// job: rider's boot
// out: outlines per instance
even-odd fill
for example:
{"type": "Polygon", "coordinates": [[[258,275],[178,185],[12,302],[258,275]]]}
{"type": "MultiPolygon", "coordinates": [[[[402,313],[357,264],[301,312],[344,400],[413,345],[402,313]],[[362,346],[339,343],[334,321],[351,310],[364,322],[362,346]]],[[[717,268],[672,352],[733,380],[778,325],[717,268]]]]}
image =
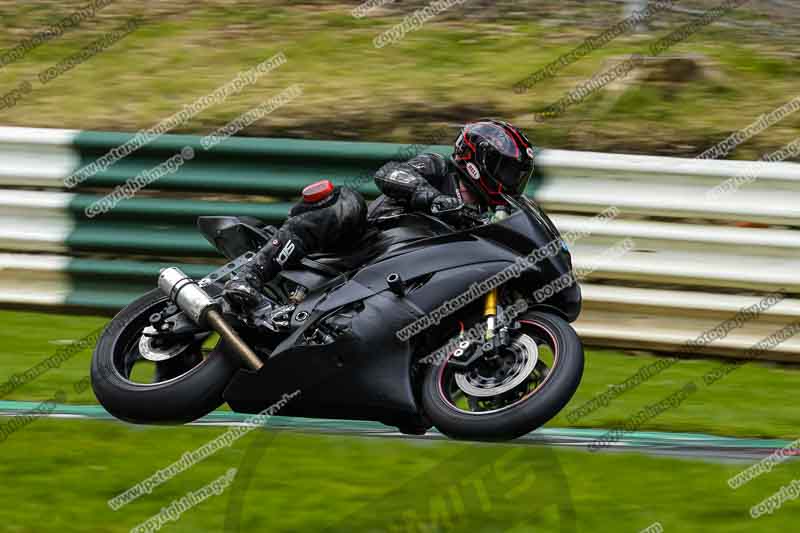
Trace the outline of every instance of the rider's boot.
{"type": "Polygon", "coordinates": [[[274,278],[288,261],[295,258],[303,248],[298,239],[292,234],[280,230],[275,238],[261,249],[252,260],[241,268],[237,274],[226,283],[223,293],[226,300],[233,306],[241,311],[247,311],[257,306],[263,299],[263,291],[264,285],[274,278]]]}

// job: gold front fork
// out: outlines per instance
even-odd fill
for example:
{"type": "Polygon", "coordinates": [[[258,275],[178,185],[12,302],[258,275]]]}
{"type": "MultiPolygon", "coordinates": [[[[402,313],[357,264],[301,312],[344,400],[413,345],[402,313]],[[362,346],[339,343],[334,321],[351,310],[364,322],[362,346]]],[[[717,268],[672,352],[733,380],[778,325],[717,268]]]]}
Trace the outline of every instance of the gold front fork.
{"type": "Polygon", "coordinates": [[[490,340],[494,337],[495,323],[495,319],[497,312],[497,288],[494,288],[486,295],[484,313],[486,320],[486,325],[487,327],[485,336],[486,340],[490,340]]]}
{"type": "MultiPolygon", "coordinates": [[[[491,340],[495,334],[495,330],[497,310],[497,297],[498,291],[496,287],[487,294],[485,301],[484,315],[486,319],[486,325],[487,327],[485,337],[486,340],[491,340]]],[[[504,206],[498,206],[493,215],[491,221],[492,223],[504,220],[510,215],[504,206]]]]}

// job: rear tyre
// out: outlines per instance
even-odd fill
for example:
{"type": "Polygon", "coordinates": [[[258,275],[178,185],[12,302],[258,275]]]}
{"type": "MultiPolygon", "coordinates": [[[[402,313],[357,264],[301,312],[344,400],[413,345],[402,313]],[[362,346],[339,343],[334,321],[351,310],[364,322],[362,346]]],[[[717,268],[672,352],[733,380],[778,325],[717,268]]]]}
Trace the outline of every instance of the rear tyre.
{"type": "Polygon", "coordinates": [[[154,289],[123,309],[109,324],[99,340],[93,355],[91,369],[91,382],[96,397],[106,410],[116,417],[134,423],[185,423],[204,416],[224,403],[223,391],[239,367],[220,341],[210,350],[203,348],[201,340],[184,346],[179,356],[155,364],[145,361],[138,349],[143,330],[149,325],[149,316],[167,307],[168,301],[160,291],[154,289]],[[149,363],[151,377],[144,382],[134,378],[136,365],[149,363]]]}
{"type": "Polygon", "coordinates": [[[582,377],[584,360],[582,343],[576,333],[568,323],[555,315],[538,312],[531,312],[518,319],[522,327],[513,334],[508,349],[503,351],[497,360],[480,364],[465,373],[447,365],[452,355],[427,369],[422,390],[422,404],[426,414],[438,430],[452,438],[475,440],[510,440],[526,434],[541,426],[556,415],[568,402],[576,391],[582,377]]]}

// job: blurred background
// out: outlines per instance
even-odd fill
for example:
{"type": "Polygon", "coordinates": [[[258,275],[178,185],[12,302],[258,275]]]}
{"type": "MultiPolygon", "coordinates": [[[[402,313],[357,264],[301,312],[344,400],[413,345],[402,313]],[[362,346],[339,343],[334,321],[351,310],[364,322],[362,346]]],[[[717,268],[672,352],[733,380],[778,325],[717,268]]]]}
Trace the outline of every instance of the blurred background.
{"type": "MultiPolygon", "coordinates": [[[[752,1],[732,10],[664,53],[664,58],[651,61],[541,128],[523,121],[529,113],[558,99],[563,93],[631,53],[644,52],[650,42],[694,20],[719,3],[710,1],[674,2],[673,7],[661,11],[519,96],[510,89],[515,83],[616,24],[645,1],[545,2],[470,0],[446,10],[397,43],[376,50],[373,39],[428,2],[388,2],[357,19],[350,13],[359,3],[311,2],[229,2],[225,1],[114,3],[97,11],[96,16],[0,70],[0,80],[8,89],[84,47],[133,16],[144,18],[145,24],[109,49],[45,87],[39,87],[13,108],[3,110],[3,124],[131,132],[154,124],[278,51],[286,52],[288,65],[260,80],[257,86],[213,107],[179,127],[174,133],[207,133],[294,82],[304,85],[304,98],[244,130],[240,135],[395,142],[411,142],[439,126],[453,126],[481,116],[499,116],[522,125],[539,144],[547,147],[661,155],[695,156],[758,116],[786,102],[797,82],[798,10],[790,1],[752,1]],[[672,57],[680,58],[680,68],[668,68],[672,57]]],[[[32,3],[2,2],[4,44],[9,47],[84,5],[78,2],[40,2],[32,3]]],[[[735,150],[733,158],[756,158],[765,150],[792,140],[795,116],[735,150]]]]}
{"type": "Polygon", "coordinates": [[[799,504],[788,497],[775,513],[752,519],[750,509],[800,476],[793,459],[734,491],[729,478],[798,437],[796,416],[800,269],[799,83],[800,3],[788,0],[712,1],[454,1],[420,25],[407,22],[432,2],[120,1],[0,3],[0,392],[2,472],[0,531],[129,531],[171,503],[234,467],[239,469],[234,485],[163,526],[173,531],[768,531],[796,524],[799,504]],[[485,116],[517,124],[542,151],[529,194],[544,206],[562,231],[582,235],[572,246],[577,267],[584,269],[585,310],[576,326],[586,345],[586,370],[580,389],[562,414],[522,443],[503,445],[406,438],[381,425],[277,420],[274,429],[255,432],[115,512],[106,501],[242,420],[225,408],[198,425],[175,428],[134,426],[113,421],[100,409],[86,380],[95,334],[124,304],[153,287],[159,267],[179,263],[190,275],[203,276],[222,260],[193,228],[198,215],[246,214],[279,224],[304,185],[325,177],[375,196],[370,174],[385,162],[429,150],[446,154],[461,125],[485,116]],[[190,113],[132,154],[71,188],[64,179],[281,52],[287,62],[225,97],[190,113]],[[153,168],[188,145],[195,150],[194,159],[99,217],[87,217],[86,207],[142,171],[153,168]],[[584,444],[693,382],[697,389],[678,405],[645,420],[615,449],[590,454],[584,444]],[[272,106],[210,151],[199,140],[270,101],[272,106]],[[70,356],[33,379],[13,381],[61,348],[70,356]],[[614,262],[596,262],[605,250],[626,237],[636,242],[632,251],[614,262]],[[704,334],[748,311],[747,319],[712,339],[704,334]],[[59,406],[25,419],[23,414],[55,398],[59,406]],[[301,95],[278,102],[274,99],[289,87],[302,87],[301,95]],[[619,214],[603,224],[593,216],[612,207],[619,214]],[[624,74],[601,77],[639,54],[624,74]],[[742,179],[724,194],[709,193],[737,176],[742,179]],[[579,88],[581,93],[556,113],[548,112],[579,88]],[[69,19],[62,32],[40,33],[69,19]]]}

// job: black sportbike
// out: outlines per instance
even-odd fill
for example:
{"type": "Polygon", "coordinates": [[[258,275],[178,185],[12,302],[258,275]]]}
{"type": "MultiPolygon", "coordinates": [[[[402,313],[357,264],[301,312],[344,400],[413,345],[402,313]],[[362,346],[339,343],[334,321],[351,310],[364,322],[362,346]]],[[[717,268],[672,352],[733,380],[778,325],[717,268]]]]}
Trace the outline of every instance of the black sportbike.
{"type": "Polygon", "coordinates": [[[456,229],[438,218],[421,214],[403,214],[381,218],[347,254],[312,254],[302,259],[302,267],[283,271],[265,288],[262,302],[247,312],[232,309],[222,296],[223,283],[269,241],[276,229],[250,217],[199,217],[198,228],[230,262],[197,282],[173,267],[161,271],[157,288],[128,305],[109,323],[94,352],[91,371],[93,389],[100,403],[117,418],[136,423],[182,423],[199,418],[227,402],[233,410],[246,413],[276,412],[268,408],[280,404],[280,415],[379,421],[410,434],[422,434],[433,426],[452,438],[484,440],[514,439],[537,428],[557,414],[573,396],[583,373],[583,347],[571,325],[581,310],[581,292],[573,277],[570,253],[550,219],[530,198],[505,196],[508,207],[480,217],[467,229],[456,229]],[[484,294],[476,294],[476,287],[492,287],[484,294]]]}

